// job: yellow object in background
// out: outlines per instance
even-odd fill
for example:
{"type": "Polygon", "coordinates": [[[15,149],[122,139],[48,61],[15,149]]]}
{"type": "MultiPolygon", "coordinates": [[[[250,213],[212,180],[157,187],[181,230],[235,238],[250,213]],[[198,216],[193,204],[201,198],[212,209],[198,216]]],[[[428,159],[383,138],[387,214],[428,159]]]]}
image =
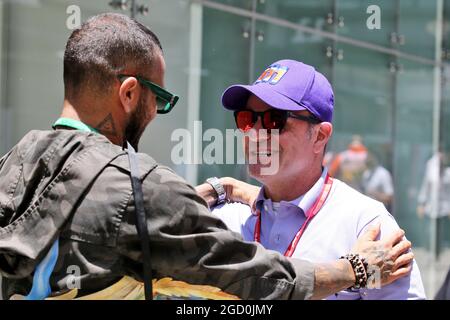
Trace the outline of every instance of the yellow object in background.
{"type": "MultiPolygon", "coordinates": [[[[185,282],[172,280],[171,278],[163,278],[159,280],[153,279],[153,294],[155,300],[240,300],[236,296],[225,293],[220,289],[212,286],[204,285],[192,285],[185,282]]],[[[46,300],[135,300],[144,300],[144,284],[130,277],[124,276],[121,280],[109,287],[95,293],[81,297],[77,297],[78,290],[74,289],[61,295],[47,298],[46,300]]]]}

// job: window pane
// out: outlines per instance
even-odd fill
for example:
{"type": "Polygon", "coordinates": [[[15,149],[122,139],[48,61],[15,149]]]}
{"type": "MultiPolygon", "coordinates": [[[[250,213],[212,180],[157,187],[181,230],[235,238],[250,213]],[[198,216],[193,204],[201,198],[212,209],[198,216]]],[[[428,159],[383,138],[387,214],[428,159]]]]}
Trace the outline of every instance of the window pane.
{"type": "MultiPolygon", "coordinates": [[[[417,246],[429,247],[430,227],[426,212],[424,217],[419,217],[417,212],[421,188],[425,179],[427,166],[432,156],[433,102],[433,70],[431,66],[422,65],[404,60],[400,60],[404,70],[398,74],[397,89],[396,95],[397,105],[395,127],[394,178],[396,190],[396,217],[400,225],[407,230],[408,238],[417,246]]],[[[426,201],[430,201],[430,193],[424,195],[426,201]]]]}
{"type": "Polygon", "coordinates": [[[338,14],[336,18],[337,32],[340,35],[355,39],[380,45],[386,47],[391,47],[391,33],[396,32],[396,21],[397,1],[389,0],[338,0],[337,3],[338,14]],[[367,13],[367,9],[371,6],[378,7],[370,10],[370,13],[367,13]],[[378,21],[380,29],[374,29],[378,21]]]}
{"type": "MultiPolygon", "coordinates": [[[[221,95],[228,86],[238,83],[248,84],[249,53],[250,44],[249,35],[244,34],[250,23],[248,19],[204,7],[202,58],[201,102],[200,115],[203,124],[203,132],[211,128],[220,130],[225,135],[226,129],[236,129],[232,112],[225,110],[221,104],[221,95]]],[[[199,166],[199,174],[198,181],[203,181],[210,176],[232,176],[237,178],[246,179],[246,165],[224,164],[204,164],[199,166]]],[[[241,141],[234,138],[235,148],[241,148],[241,141]]],[[[223,155],[226,155],[226,144],[224,140],[223,149],[223,155]]],[[[212,142],[203,142],[203,151],[208,145],[212,142]]],[[[235,164],[238,157],[234,157],[235,164]]]]}
{"type": "Polygon", "coordinates": [[[436,18],[436,1],[422,0],[411,0],[409,1],[400,1],[400,7],[399,34],[404,36],[404,44],[399,46],[399,50],[409,53],[421,56],[430,59],[434,59],[435,42],[435,30],[436,26],[435,22],[436,18]]]}
{"type": "Polygon", "coordinates": [[[5,90],[6,95],[3,100],[8,111],[4,122],[10,138],[5,148],[9,148],[31,129],[49,129],[60,113],[63,99],[63,57],[66,43],[71,31],[67,26],[68,15],[66,11],[69,5],[77,5],[81,10],[82,21],[95,14],[107,11],[108,5],[100,2],[44,0],[37,5],[34,1],[9,1],[3,5],[5,19],[3,32],[7,45],[4,49],[6,53],[4,63],[8,78],[5,90]]]}
{"type": "MultiPolygon", "coordinates": [[[[369,151],[372,160],[371,164],[382,166],[392,175],[392,142],[393,110],[393,76],[389,68],[390,56],[338,43],[337,48],[342,51],[342,60],[337,60],[334,68],[335,78],[333,83],[335,94],[334,130],[332,139],[327,156],[331,173],[348,184],[366,194],[363,179],[363,175],[367,165],[366,158],[369,151]]],[[[386,206],[391,210],[391,202],[386,200],[386,206]]]]}
{"type": "Polygon", "coordinates": [[[300,31],[278,26],[263,22],[258,22],[256,25],[255,64],[255,71],[254,78],[256,79],[269,64],[278,60],[285,59],[291,59],[300,61],[313,66],[327,77],[330,76],[331,59],[327,58],[326,51],[327,47],[331,47],[331,42],[317,35],[309,34],[300,31]]]}
{"type": "MultiPolygon", "coordinates": [[[[8,141],[8,149],[31,129],[49,129],[61,112],[64,91],[63,82],[63,58],[66,42],[72,31],[66,26],[70,16],[67,12],[67,8],[74,5],[80,7],[81,23],[98,13],[111,12],[129,14],[129,11],[113,10],[106,1],[43,0],[38,2],[34,1],[8,1],[4,6],[6,20],[5,33],[8,40],[7,54],[5,62],[8,77],[5,101],[9,111],[7,121],[5,112],[2,112],[3,122],[7,126],[6,130],[12,138],[8,141]]],[[[189,56],[178,54],[189,47],[189,7],[186,1],[163,1],[158,4],[158,10],[150,10],[149,16],[138,15],[137,19],[150,27],[159,37],[164,48],[167,65],[166,76],[166,85],[168,89],[180,95],[181,101],[169,116],[160,116],[146,131],[142,138],[140,151],[149,152],[160,162],[172,166],[170,136],[173,129],[186,126],[186,106],[189,56]],[[158,142],[158,153],[152,151],[158,142]]]]}
{"type": "Polygon", "coordinates": [[[268,0],[264,1],[258,1],[257,12],[273,17],[278,18],[316,29],[325,30],[331,30],[331,27],[327,21],[328,14],[333,12],[333,0],[305,0],[301,1],[295,0],[268,0]]]}

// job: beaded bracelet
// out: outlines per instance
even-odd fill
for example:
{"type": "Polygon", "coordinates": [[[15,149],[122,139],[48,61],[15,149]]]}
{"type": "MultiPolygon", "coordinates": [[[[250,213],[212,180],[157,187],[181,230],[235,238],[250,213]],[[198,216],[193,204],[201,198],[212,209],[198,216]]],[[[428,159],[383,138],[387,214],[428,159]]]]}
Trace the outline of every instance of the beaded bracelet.
{"type": "Polygon", "coordinates": [[[360,257],[359,254],[353,254],[351,253],[344,256],[341,256],[340,259],[344,259],[348,260],[351,264],[355,275],[355,285],[348,289],[357,290],[361,288],[365,288],[367,286],[368,276],[367,272],[368,264],[365,259],[360,257]]]}

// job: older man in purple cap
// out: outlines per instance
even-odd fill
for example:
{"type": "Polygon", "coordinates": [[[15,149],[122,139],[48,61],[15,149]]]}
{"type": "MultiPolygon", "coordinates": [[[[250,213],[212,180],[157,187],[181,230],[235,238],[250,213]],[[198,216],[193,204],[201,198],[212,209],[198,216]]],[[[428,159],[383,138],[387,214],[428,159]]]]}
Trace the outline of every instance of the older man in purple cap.
{"type": "MultiPolygon", "coordinates": [[[[255,203],[255,210],[241,203],[229,203],[215,207],[212,212],[224,221],[230,229],[242,234],[245,240],[259,242],[268,248],[293,257],[319,262],[334,260],[344,256],[369,226],[378,223],[381,227],[381,238],[400,228],[382,204],[363,195],[340,181],[329,176],[326,168],[322,166],[325,148],[333,132],[332,122],[334,99],[332,87],[326,78],[311,66],[292,60],[281,60],[270,65],[252,85],[233,85],[224,92],[222,102],[226,109],[233,110],[237,126],[244,133],[256,129],[256,134],[245,135],[244,147],[247,160],[256,155],[256,160],[248,164],[249,174],[263,184],[255,203]],[[276,161],[278,169],[275,174],[265,174],[263,169],[269,166],[276,161]],[[251,148],[252,143],[258,147],[251,148]]],[[[371,283],[353,287],[329,297],[331,299],[426,299],[418,266],[414,260],[411,274],[383,288],[376,287],[377,271],[364,269],[360,277],[371,279],[371,283]]]]}

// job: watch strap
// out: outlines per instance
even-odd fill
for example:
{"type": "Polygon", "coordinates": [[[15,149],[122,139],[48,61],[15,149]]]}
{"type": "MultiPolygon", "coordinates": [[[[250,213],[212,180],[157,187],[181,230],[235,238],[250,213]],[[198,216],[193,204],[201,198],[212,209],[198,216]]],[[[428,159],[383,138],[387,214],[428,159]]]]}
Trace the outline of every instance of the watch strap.
{"type": "Polygon", "coordinates": [[[225,202],[226,198],[226,194],[225,189],[218,178],[216,177],[213,177],[206,179],[206,181],[209,185],[210,184],[217,194],[217,200],[216,205],[221,204],[225,202]]]}

